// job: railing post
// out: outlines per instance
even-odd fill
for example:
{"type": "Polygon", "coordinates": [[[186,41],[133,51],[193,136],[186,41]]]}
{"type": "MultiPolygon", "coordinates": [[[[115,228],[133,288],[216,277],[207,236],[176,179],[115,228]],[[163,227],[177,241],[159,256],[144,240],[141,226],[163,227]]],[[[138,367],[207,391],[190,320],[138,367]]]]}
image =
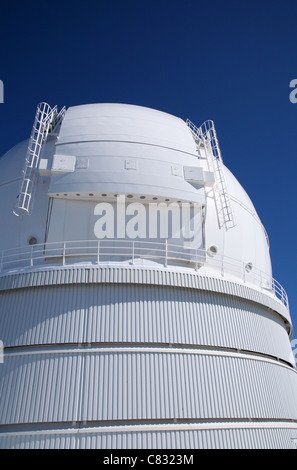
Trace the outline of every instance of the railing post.
{"type": "Polygon", "coordinates": [[[284,290],[282,286],[281,286],[282,300],[282,301],[285,305],[285,299],[284,290]]]}
{"type": "Polygon", "coordinates": [[[33,244],[31,247],[31,252],[30,263],[30,267],[33,267],[33,244]]]}
{"type": "Polygon", "coordinates": [[[165,243],[165,267],[167,267],[168,251],[168,241],[166,238],[165,243]]]}
{"type": "Polygon", "coordinates": [[[195,253],[196,257],[195,262],[195,271],[197,271],[198,267],[198,250],[196,247],[195,253]]]}
{"type": "Polygon", "coordinates": [[[63,242],[63,266],[65,266],[65,258],[66,244],[67,243],[63,242]]]}
{"type": "Polygon", "coordinates": [[[97,264],[99,264],[100,260],[100,240],[98,240],[97,247],[97,264]]]}

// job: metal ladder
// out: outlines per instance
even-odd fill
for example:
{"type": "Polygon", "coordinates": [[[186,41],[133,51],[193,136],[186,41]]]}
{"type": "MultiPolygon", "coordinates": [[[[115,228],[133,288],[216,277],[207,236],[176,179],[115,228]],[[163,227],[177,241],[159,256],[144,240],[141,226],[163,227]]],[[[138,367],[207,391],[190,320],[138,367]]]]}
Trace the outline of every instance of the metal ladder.
{"type": "Polygon", "coordinates": [[[43,145],[46,140],[49,133],[53,134],[56,128],[63,118],[67,109],[64,106],[59,113],[56,105],[53,109],[46,103],[43,102],[38,104],[34,122],[29,141],[22,177],[21,185],[14,211],[13,210],[14,215],[19,216],[23,214],[30,215],[32,211],[32,205],[38,177],[37,169],[43,145]]]}
{"type": "Polygon", "coordinates": [[[208,165],[209,171],[213,172],[215,177],[214,196],[219,225],[220,227],[225,226],[228,230],[236,225],[235,219],[232,208],[229,194],[224,172],[223,163],[214,124],[214,122],[210,120],[205,121],[198,129],[188,118],[186,123],[190,129],[197,146],[198,151],[204,149],[208,165]]]}

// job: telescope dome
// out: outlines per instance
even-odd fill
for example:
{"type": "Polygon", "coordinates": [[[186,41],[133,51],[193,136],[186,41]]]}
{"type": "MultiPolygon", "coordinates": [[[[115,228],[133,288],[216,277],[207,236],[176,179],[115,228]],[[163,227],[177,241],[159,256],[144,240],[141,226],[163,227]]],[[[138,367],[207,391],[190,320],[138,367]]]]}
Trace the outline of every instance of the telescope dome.
{"type": "Polygon", "coordinates": [[[214,122],[206,121],[199,126],[164,112],[140,106],[112,103],[85,104],[60,109],[41,102],[37,107],[31,135],[0,158],[0,214],[2,222],[0,234],[0,326],[3,361],[0,353],[0,448],[7,448],[169,448],[291,448],[297,441],[296,367],[290,343],[293,330],[286,291],[273,277],[268,235],[249,196],[228,167],[228,155],[222,157],[214,122]]]}

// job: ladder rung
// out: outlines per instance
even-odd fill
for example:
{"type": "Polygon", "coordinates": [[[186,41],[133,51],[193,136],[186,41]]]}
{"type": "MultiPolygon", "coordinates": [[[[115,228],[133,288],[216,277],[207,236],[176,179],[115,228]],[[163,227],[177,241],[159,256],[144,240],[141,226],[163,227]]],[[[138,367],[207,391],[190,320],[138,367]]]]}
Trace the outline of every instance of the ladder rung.
{"type": "Polygon", "coordinates": [[[28,214],[30,213],[31,205],[33,197],[33,193],[35,188],[36,171],[43,145],[46,140],[50,126],[54,129],[63,117],[66,109],[65,106],[58,114],[57,105],[53,109],[46,103],[40,103],[37,107],[34,124],[32,129],[23,171],[23,177],[19,194],[17,198],[16,207],[14,213],[15,215],[19,215],[19,210],[23,211],[28,214]]]}
{"type": "Polygon", "coordinates": [[[235,221],[231,205],[231,202],[224,176],[223,164],[220,150],[213,121],[205,121],[199,128],[192,123],[188,118],[186,122],[192,133],[194,140],[199,147],[203,145],[206,151],[206,156],[208,164],[209,170],[213,172],[215,177],[216,189],[214,188],[216,207],[220,225],[225,225],[230,222],[232,227],[235,226],[235,221]],[[223,219],[221,222],[219,215],[222,215],[223,219]]]}

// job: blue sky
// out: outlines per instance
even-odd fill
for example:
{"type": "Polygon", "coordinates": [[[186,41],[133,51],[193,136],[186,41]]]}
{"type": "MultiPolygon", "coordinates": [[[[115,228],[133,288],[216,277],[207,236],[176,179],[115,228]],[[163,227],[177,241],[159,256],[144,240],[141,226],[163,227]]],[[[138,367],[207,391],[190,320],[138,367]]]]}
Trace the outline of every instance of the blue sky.
{"type": "Polygon", "coordinates": [[[97,102],[120,102],[152,107],[192,121],[198,126],[207,119],[214,119],[224,161],[249,194],[269,235],[274,276],[288,292],[296,339],[297,335],[296,253],[297,159],[297,105],[289,102],[290,81],[297,78],[297,0],[251,0],[170,0],[107,0],[76,2],[56,1],[36,2],[2,1],[0,9],[0,77],[5,87],[4,104],[0,104],[0,156],[19,141],[29,137],[37,103],[43,100],[58,107],[97,102]]]}

